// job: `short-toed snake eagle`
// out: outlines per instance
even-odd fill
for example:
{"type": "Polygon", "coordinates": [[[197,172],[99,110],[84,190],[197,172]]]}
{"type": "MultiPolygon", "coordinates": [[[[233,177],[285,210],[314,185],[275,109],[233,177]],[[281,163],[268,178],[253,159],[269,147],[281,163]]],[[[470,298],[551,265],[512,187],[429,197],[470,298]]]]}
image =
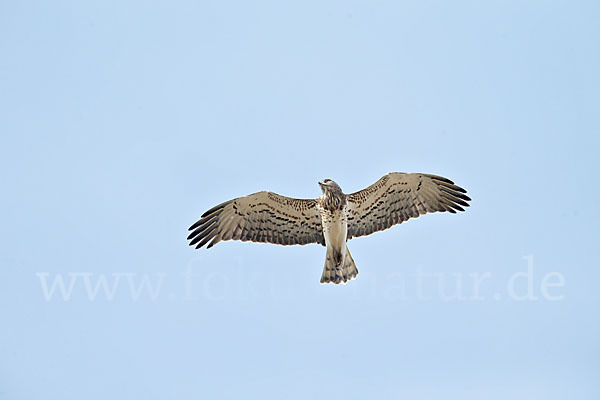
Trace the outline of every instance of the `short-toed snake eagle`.
{"type": "Polygon", "coordinates": [[[463,207],[468,207],[470,199],[464,190],[449,179],[434,175],[415,173],[388,173],[366,189],[350,194],[344,194],[338,184],[328,178],[319,182],[323,194],[315,199],[295,199],[264,191],[224,202],[205,212],[197,222],[190,227],[189,244],[198,248],[208,244],[207,249],[221,241],[232,240],[263,242],[284,245],[318,243],[326,247],[326,260],[320,283],[344,283],[356,277],[358,271],[346,244],[349,239],[388,229],[392,226],[427,213],[464,211],[463,207]]]}

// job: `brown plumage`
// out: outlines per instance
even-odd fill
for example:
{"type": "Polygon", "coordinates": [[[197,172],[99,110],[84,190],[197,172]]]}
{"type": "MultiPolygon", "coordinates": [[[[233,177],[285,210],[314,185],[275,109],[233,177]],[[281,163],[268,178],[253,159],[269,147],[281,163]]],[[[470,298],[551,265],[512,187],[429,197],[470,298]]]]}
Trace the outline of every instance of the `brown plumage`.
{"type": "Polygon", "coordinates": [[[190,227],[189,244],[198,248],[206,245],[208,249],[220,241],[231,240],[262,242],[284,245],[318,243],[327,247],[326,261],[321,283],[342,283],[354,278],[359,273],[346,246],[346,241],[354,237],[365,236],[427,213],[464,211],[470,200],[465,191],[447,178],[425,174],[389,173],[370,186],[360,191],[346,195],[336,183],[328,179],[320,182],[323,193],[318,199],[295,199],[264,191],[227,201],[212,208],[203,214],[199,221],[190,227]]]}
{"type": "Polygon", "coordinates": [[[316,208],[317,202],[313,199],[308,200],[288,198],[271,192],[263,191],[228,201],[214,207],[203,214],[200,220],[190,227],[191,232],[188,238],[190,246],[202,247],[208,243],[207,249],[211,247],[222,240],[234,240],[262,242],[285,245],[316,243],[325,244],[323,238],[320,215],[316,208]]]}
{"type": "Polygon", "coordinates": [[[449,179],[434,175],[421,174],[389,173],[370,186],[358,192],[348,195],[348,213],[349,217],[348,230],[348,239],[355,237],[368,235],[375,232],[387,229],[394,225],[399,224],[411,218],[415,218],[423,214],[447,211],[451,213],[458,211],[465,211],[463,207],[470,206],[467,202],[471,200],[466,194],[466,190],[457,186],[449,179]]]}

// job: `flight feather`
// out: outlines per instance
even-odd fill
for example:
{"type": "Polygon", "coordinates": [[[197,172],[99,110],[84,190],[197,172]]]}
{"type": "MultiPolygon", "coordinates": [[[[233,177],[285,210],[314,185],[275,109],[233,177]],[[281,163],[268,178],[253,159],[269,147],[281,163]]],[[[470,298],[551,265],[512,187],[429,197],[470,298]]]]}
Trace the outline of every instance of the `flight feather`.
{"type": "Polygon", "coordinates": [[[325,245],[320,215],[317,209],[317,203],[315,199],[300,199],[290,198],[266,191],[256,193],[231,200],[218,205],[205,212],[198,221],[189,228],[191,232],[188,237],[191,246],[198,248],[208,244],[207,249],[220,241],[231,240],[250,241],[286,245],[317,243],[325,245]]]}
{"type": "Polygon", "coordinates": [[[371,186],[347,196],[348,228],[348,239],[368,235],[377,231],[381,231],[412,218],[428,213],[448,211],[452,214],[462,210],[470,205],[466,202],[471,200],[466,194],[465,190],[455,184],[449,179],[434,175],[415,173],[396,173],[386,174],[371,186]]]}

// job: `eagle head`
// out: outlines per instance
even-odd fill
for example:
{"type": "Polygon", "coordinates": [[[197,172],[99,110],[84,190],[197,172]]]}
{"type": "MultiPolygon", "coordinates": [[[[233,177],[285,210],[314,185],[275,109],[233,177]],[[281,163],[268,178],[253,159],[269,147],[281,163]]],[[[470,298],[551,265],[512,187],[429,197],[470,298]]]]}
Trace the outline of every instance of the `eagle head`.
{"type": "Polygon", "coordinates": [[[337,183],[330,179],[325,179],[323,180],[318,182],[323,192],[323,193],[330,192],[342,192],[341,189],[337,183]]]}
{"type": "Polygon", "coordinates": [[[319,182],[319,184],[324,194],[320,198],[320,203],[322,207],[328,209],[333,212],[336,210],[341,210],[346,204],[346,197],[342,191],[339,185],[330,179],[325,179],[319,182]]]}

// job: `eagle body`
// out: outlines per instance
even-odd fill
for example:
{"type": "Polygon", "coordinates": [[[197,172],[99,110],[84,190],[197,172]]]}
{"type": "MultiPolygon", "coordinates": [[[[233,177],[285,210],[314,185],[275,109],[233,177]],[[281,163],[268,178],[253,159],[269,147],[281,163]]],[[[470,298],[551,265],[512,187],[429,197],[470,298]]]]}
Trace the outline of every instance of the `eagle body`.
{"type": "Polygon", "coordinates": [[[326,180],[319,182],[324,194],[317,200],[318,206],[318,210],[321,216],[323,233],[326,247],[326,261],[321,279],[321,283],[326,283],[331,282],[335,283],[346,282],[354,278],[358,273],[357,269],[346,245],[348,228],[347,223],[347,200],[346,196],[335,182],[326,180]]]}
{"type": "Polygon", "coordinates": [[[264,191],[224,202],[206,211],[197,222],[190,227],[189,244],[198,248],[206,245],[208,249],[220,241],[231,240],[249,241],[287,245],[317,243],[326,247],[326,258],[320,283],[344,283],[356,277],[358,273],[355,263],[347,247],[347,241],[355,237],[365,236],[427,213],[464,211],[471,199],[466,195],[466,191],[448,179],[434,175],[395,172],[387,174],[369,187],[351,194],[345,194],[337,183],[327,178],[319,183],[323,194],[315,199],[295,199],[264,191]]]}
{"type": "Polygon", "coordinates": [[[324,238],[327,249],[334,248],[338,253],[347,240],[347,219],[345,210],[338,210],[332,213],[327,210],[320,210],[321,214],[324,238]]]}

